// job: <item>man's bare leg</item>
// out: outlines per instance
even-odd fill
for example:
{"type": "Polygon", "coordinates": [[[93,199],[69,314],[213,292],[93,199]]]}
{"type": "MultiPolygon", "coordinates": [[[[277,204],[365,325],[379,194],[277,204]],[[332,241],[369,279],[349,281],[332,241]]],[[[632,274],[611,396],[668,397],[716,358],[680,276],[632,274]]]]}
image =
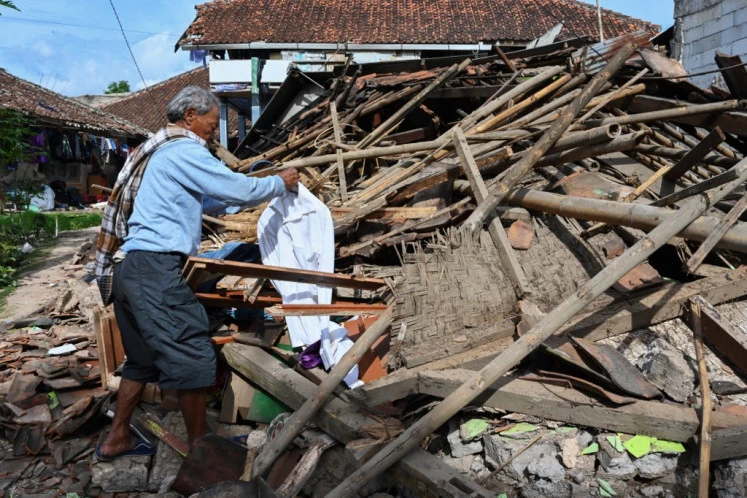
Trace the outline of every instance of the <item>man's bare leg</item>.
{"type": "Polygon", "coordinates": [[[182,390],[178,390],[178,398],[179,404],[186,426],[189,446],[191,447],[195,440],[207,433],[206,409],[207,395],[205,389],[201,388],[200,389],[182,390]]]}
{"type": "Polygon", "coordinates": [[[126,379],[122,379],[119,386],[117,397],[117,403],[111,429],[104,439],[100,446],[100,453],[104,456],[113,456],[132,449],[133,443],[130,433],[130,421],[133,413],[140,400],[145,384],[131,380],[126,379]]]}

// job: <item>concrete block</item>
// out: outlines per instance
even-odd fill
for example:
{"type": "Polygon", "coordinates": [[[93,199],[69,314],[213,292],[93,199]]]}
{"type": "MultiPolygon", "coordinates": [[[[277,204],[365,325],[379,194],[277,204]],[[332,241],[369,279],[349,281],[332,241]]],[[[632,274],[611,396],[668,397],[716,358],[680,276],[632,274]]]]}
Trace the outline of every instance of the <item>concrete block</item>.
{"type": "Polygon", "coordinates": [[[721,34],[720,32],[705,37],[692,43],[692,53],[696,54],[699,53],[703,53],[709,50],[713,50],[722,47],[721,38],[721,34]]]}
{"type": "Polygon", "coordinates": [[[736,25],[722,33],[722,46],[726,46],[735,42],[742,39],[747,39],[747,22],[740,25],[736,25]]]}
{"type": "Polygon", "coordinates": [[[745,38],[734,42],[731,47],[729,53],[732,55],[738,55],[742,57],[744,62],[747,62],[747,60],[744,60],[745,56],[747,56],[747,38],[745,38]]]}
{"type": "Polygon", "coordinates": [[[681,17],[689,15],[714,7],[718,9],[720,0],[679,0],[675,2],[675,17],[681,17]]]}
{"type": "Polygon", "coordinates": [[[734,12],[744,8],[745,4],[744,0],[723,0],[720,6],[722,15],[734,12]]]}
{"type": "Polygon", "coordinates": [[[741,25],[747,23],[747,6],[742,7],[742,8],[735,12],[735,25],[741,25]]]}
{"type": "Polygon", "coordinates": [[[697,54],[695,55],[691,55],[684,58],[683,65],[688,72],[692,72],[694,68],[701,67],[703,64],[703,59],[702,54],[697,54]]]}
{"type": "Polygon", "coordinates": [[[721,14],[721,10],[719,5],[715,4],[708,8],[701,10],[690,15],[693,19],[694,25],[700,24],[704,24],[709,21],[718,18],[721,14]]]}
{"type": "Polygon", "coordinates": [[[705,37],[706,36],[728,30],[734,28],[734,20],[735,16],[734,13],[730,13],[721,16],[715,19],[708,21],[703,24],[703,29],[705,37]]]}
{"type": "Polygon", "coordinates": [[[97,462],[92,467],[92,483],[107,492],[123,492],[144,491],[148,489],[148,483],[149,467],[151,456],[133,456],[131,457],[121,457],[111,462],[97,462]]]}
{"type": "Polygon", "coordinates": [[[693,42],[703,38],[705,36],[704,31],[704,25],[700,24],[686,29],[683,28],[683,39],[685,44],[693,43],[693,42]]]}

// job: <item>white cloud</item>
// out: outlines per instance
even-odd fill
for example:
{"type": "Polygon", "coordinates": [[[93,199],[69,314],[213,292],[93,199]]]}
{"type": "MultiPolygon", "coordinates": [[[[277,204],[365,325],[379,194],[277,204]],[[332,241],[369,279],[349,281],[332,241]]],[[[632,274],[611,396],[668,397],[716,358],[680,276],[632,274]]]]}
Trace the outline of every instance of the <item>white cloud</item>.
{"type": "Polygon", "coordinates": [[[35,52],[39,54],[41,57],[46,58],[52,57],[55,53],[54,48],[49,44],[42,40],[38,40],[40,41],[35,42],[32,48],[35,52]]]}
{"type": "MultiPolygon", "coordinates": [[[[195,63],[189,61],[189,53],[180,50],[174,53],[174,37],[164,34],[151,36],[133,45],[133,52],[147,84],[152,85],[180,73],[196,67],[195,63]]],[[[142,90],[143,84],[138,75],[138,80],[133,88],[142,90]]]]}

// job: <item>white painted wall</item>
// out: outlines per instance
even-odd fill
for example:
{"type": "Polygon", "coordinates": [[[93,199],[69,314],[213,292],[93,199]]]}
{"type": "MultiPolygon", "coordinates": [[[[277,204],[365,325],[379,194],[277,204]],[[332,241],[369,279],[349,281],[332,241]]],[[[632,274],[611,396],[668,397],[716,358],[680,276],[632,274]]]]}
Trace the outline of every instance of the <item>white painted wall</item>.
{"type": "MultiPolygon", "coordinates": [[[[675,0],[675,38],[673,46],[673,54],[683,65],[689,74],[717,69],[713,56],[718,51],[732,55],[739,55],[747,63],[747,0],[675,0]]],[[[707,87],[713,83],[720,83],[721,76],[717,73],[690,78],[693,83],[702,87],[707,87]]]]}

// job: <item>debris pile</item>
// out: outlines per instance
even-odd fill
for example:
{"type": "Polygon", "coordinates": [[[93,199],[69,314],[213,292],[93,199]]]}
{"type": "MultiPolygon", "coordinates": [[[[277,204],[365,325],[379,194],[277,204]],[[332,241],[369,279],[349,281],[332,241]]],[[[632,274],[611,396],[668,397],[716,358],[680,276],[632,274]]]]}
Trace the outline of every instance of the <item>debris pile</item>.
{"type": "MultiPolygon", "coordinates": [[[[709,486],[717,497],[739,496],[747,453],[747,313],[740,299],[747,293],[745,197],[747,112],[727,91],[705,91],[688,83],[677,63],[650,46],[645,35],[638,33],[594,45],[578,39],[490,57],[418,60],[359,65],[347,63],[333,74],[292,72],[233,155],[224,149],[216,152],[231,168],[259,178],[291,166],[300,170],[303,185],[327,205],[334,221],[336,274],[269,266],[204,255],[190,259],[183,273],[203,304],[215,311],[215,340],[226,366],[217,417],[244,445],[211,439],[181,462],[183,450],[173,414],[154,424],[162,442],[149,475],[137,477],[140,490],[168,490],[187,495],[220,483],[222,492],[276,493],[283,496],[415,495],[422,496],[684,496],[709,486]],[[284,318],[328,314],[345,327],[356,345],[327,373],[290,345],[284,318]],[[334,288],[330,304],[287,304],[279,294],[277,281],[311,283],[334,288]],[[357,363],[364,385],[348,390],[340,381],[357,363]],[[221,472],[201,468],[206,455],[213,455],[221,472]]],[[[223,248],[227,242],[256,243],[258,221],[266,205],[234,215],[205,219],[204,252],[223,248]]],[[[45,434],[70,435],[85,408],[82,401],[69,421],[50,423],[25,438],[39,445],[45,434]]],[[[95,481],[105,491],[124,491],[114,480],[130,472],[114,463],[97,463],[111,473],[95,481]]],[[[117,352],[106,353],[107,358],[100,380],[115,388],[117,352]]],[[[7,342],[2,354],[24,355],[38,346],[29,331],[26,344],[7,342]]],[[[12,362],[12,386],[31,381],[17,357],[12,362]]],[[[47,360],[34,368],[33,382],[47,383],[47,360]]],[[[93,373],[83,374],[67,365],[70,378],[84,386],[93,373]]],[[[6,395],[15,425],[25,408],[6,395]]],[[[76,310],[73,296],[59,300],[59,314],[76,310]]],[[[56,345],[80,342],[55,329],[56,345]]],[[[32,400],[43,388],[22,384],[32,400]]],[[[160,392],[161,409],[168,409],[169,394],[160,392]]]]}

